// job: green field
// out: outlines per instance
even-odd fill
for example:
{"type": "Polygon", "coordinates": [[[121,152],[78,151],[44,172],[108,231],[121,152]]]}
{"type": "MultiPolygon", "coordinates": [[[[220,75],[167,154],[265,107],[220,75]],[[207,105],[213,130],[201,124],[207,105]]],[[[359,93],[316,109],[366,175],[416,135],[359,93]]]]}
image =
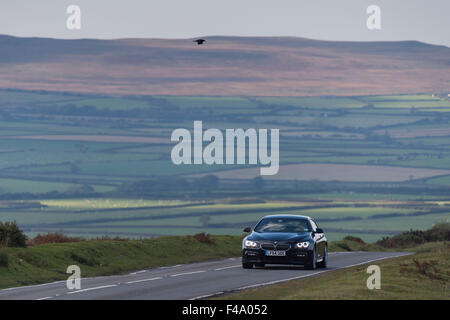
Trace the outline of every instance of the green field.
{"type": "Polygon", "coordinates": [[[264,185],[255,185],[251,180],[237,181],[225,178],[234,167],[214,165],[176,166],[170,161],[170,134],[176,128],[192,129],[194,120],[202,120],[205,128],[280,128],[280,165],[319,164],[331,165],[340,164],[378,166],[375,176],[383,176],[383,171],[392,168],[410,168],[416,172],[426,169],[450,170],[450,101],[426,94],[385,96],[322,97],[278,97],[112,96],[11,90],[0,90],[0,202],[8,202],[0,206],[0,221],[15,220],[30,235],[42,232],[62,230],[70,234],[96,237],[103,234],[139,237],[196,233],[203,231],[215,234],[240,234],[242,227],[254,224],[263,215],[273,213],[305,214],[314,217],[328,232],[330,238],[337,239],[346,234],[354,234],[371,241],[411,228],[427,228],[435,223],[449,220],[450,206],[434,207],[423,201],[450,201],[450,180],[448,174],[420,176],[410,175],[394,181],[321,181],[324,176],[319,172],[309,179],[275,182],[264,176],[264,185]],[[224,171],[226,176],[214,185],[204,185],[191,174],[208,173],[217,174],[224,171]],[[38,203],[37,207],[20,207],[21,201],[38,203]],[[367,204],[376,199],[374,206],[367,204]],[[140,181],[148,181],[141,187],[140,181]]]}
{"type": "Polygon", "coordinates": [[[101,198],[97,199],[77,199],[25,201],[1,201],[2,220],[9,221],[15,220],[29,235],[35,235],[40,232],[56,232],[61,230],[71,235],[93,237],[105,235],[130,237],[134,238],[167,235],[180,235],[204,232],[218,235],[223,234],[240,235],[245,226],[254,226],[261,217],[270,214],[294,214],[311,216],[323,228],[327,231],[327,237],[331,240],[337,240],[348,234],[356,235],[368,242],[372,242],[382,237],[392,235],[408,229],[426,229],[440,222],[449,222],[450,208],[448,202],[436,201],[387,201],[383,200],[369,201],[329,201],[325,202],[309,201],[270,201],[262,203],[231,204],[199,201],[110,199],[101,198]]]}

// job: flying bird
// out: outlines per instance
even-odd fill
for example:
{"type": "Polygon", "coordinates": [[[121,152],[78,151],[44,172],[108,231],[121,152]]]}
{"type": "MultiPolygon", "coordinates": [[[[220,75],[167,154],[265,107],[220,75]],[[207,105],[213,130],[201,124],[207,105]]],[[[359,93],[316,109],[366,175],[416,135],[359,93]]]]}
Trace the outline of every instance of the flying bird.
{"type": "Polygon", "coordinates": [[[197,43],[197,45],[201,45],[205,42],[207,41],[203,39],[196,39],[198,40],[194,40],[192,41],[197,43]]]}

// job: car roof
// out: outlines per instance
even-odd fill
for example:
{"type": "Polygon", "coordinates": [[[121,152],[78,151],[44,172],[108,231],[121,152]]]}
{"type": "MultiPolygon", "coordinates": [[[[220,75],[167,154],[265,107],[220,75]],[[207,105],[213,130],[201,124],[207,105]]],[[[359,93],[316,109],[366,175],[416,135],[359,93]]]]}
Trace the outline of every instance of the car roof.
{"type": "Polygon", "coordinates": [[[267,218],[295,218],[304,219],[308,219],[313,220],[308,216],[299,215],[289,214],[282,214],[277,215],[268,215],[263,217],[262,219],[267,218]]]}

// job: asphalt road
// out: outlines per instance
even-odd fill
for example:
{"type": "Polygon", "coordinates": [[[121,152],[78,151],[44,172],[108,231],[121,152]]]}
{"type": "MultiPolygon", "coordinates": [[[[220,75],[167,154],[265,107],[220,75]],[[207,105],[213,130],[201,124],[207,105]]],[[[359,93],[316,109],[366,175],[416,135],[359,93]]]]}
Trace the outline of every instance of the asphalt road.
{"type": "Polygon", "coordinates": [[[89,278],[81,278],[81,290],[68,290],[64,281],[32,286],[12,288],[0,290],[0,299],[19,299],[36,300],[59,299],[149,299],[200,299],[230,291],[239,290],[317,275],[321,273],[376,261],[410,254],[403,252],[337,252],[329,254],[328,269],[304,270],[300,267],[270,265],[263,269],[242,269],[240,258],[234,258],[143,270],[123,275],[89,278]]]}

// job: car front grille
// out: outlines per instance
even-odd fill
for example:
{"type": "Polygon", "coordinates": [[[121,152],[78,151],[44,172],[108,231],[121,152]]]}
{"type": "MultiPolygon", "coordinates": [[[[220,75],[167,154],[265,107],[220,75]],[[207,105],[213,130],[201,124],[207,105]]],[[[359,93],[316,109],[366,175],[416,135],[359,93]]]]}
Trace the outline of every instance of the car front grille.
{"type": "Polygon", "coordinates": [[[270,243],[263,243],[262,245],[261,243],[261,248],[265,250],[275,250],[275,248],[274,244],[270,243]]]}
{"type": "Polygon", "coordinates": [[[262,249],[267,250],[288,250],[290,247],[290,245],[285,243],[280,243],[276,244],[272,243],[262,243],[261,246],[262,249]]]}
{"type": "Polygon", "coordinates": [[[290,247],[290,245],[288,244],[278,244],[275,246],[276,250],[288,250],[290,247]]]}

